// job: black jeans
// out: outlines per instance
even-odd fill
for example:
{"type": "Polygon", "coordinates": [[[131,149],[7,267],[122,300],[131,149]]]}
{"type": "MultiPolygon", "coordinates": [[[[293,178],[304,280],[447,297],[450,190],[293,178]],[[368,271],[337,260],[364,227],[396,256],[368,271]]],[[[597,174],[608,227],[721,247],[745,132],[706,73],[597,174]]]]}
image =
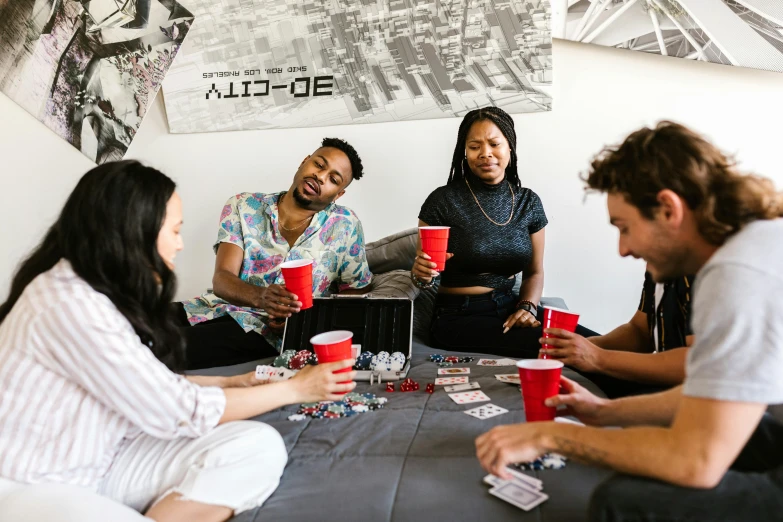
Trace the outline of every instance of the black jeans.
{"type": "Polygon", "coordinates": [[[766,413],[750,440],[723,479],[714,489],[705,490],[684,488],[649,479],[624,475],[615,475],[599,486],[592,495],[589,510],[589,521],[594,522],[754,522],[783,521],[783,425],[766,413]]]}
{"type": "MultiPolygon", "coordinates": [[[[487,353],[517,358],[537,358],[540,347],[539,340],[542,336],[542,327],[530,328],[513,328],[503,335],[503,324],[514,311],[519,298],[510,291],[496,290],[488,293],[474,296],[437,294],[431,330],[433,342],[436,347],[450,351],[487,353]]],[[[585,336],[593,336],[598,334],[578,325],[576,333],[585,336]]],[[[540,318],[543,310],[540,306],[538,312],[540,318]]]]}
{"type": "Polygon", "coordinates": [[[187,315],[181,303],[176,302],[172,304],[176,318],[186,342],[186,362],[188,370],[192,370],[238,364],[278,355],[277,350],[272,346],[259,334],[253,331],[245,332],[231,316],[227,315],[208,321],[191,326],[187,319],[187,315]]]}

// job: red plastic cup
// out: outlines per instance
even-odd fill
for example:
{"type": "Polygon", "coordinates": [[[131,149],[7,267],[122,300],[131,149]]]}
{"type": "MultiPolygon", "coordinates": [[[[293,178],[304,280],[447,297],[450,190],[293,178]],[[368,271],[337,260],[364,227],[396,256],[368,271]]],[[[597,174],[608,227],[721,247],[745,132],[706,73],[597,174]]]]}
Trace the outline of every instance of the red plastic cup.
{"type": "Polygon", "coordinates": [[[518,361],[517,365],[522,391],[522,395],[526,418],[526,422],[547,421],[555,420],[556,408],[544,406],[544,401],[549,398],[558,395],[561,374],[564,364],[560,361],[552,360],[531,359],[518,361]]]}
{"type": "Polygon", "coordinates": [[[313,260],[296,260],[284,262],[280,265],[285,283],[285,288],[290,292],[297,295],[298,299],[302,304],[301,310],[310,309],[313,305],[313,293],[312,289],[313,283],[312,273],[313,267],[313,260]]]}
{"type": "MultiPolygon", "coordinates": [[[[319,334],[311,338],[310,341],[318,358],[319,364],[341,361],[352,358],[352,332],[345,330],[336,330],[319,334]]],[[[350,372],[353,368],[349,367],[344,369],[333,372],[335,373],[343,373],[350,372]]],[[[340,381],[340,384],[347,384],[352,381],[340,381]]]]}
{"type": "MultiPolygon", "coordinates": [[[[579,315],[570,311],[548,306],[544,306],[542,329],[556,328],[574,332],[578,324],[579,315]]],[[[543,332],[543,338],[550,338],[557,337],[543,332]]],[[[540,353],[538,359],[549,359],[547,355],[540,353]]],[[[542,344],[542,348],[554,348],[556,347],[546,344],[542,344]]]]}
{"type": "Polygon", "coordinates": [[[448,240],[450,227],[444,226],[428,226],[426,227],[419,227],[419,231],[422,251],[430,256],[432,262],[437,264],[436,270],[441,271],[445,270],[446,255],[448,246],[448,240]]]}

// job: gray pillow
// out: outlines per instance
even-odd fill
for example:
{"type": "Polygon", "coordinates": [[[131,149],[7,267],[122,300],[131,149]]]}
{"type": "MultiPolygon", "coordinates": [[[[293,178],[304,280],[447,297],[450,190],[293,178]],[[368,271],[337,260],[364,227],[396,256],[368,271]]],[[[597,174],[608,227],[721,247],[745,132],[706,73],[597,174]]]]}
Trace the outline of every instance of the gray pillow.
{"type": "Polygon", "coordinates": [[[383,297],[406,298],[414,301],[418,296],[421,290],[412,282],[409,270],[393,270],[391,271],[373,275],[370,291],[373,297],[383,297]]]}
{"type": "Polygon", "coordinates": [[[373,274],[380,274],[394,270],[402,270],[411,271],[416,253],[418,233],[418,228],[412,228],[383,238],[366,245],[366,251],[369,268],[373,274]]]}

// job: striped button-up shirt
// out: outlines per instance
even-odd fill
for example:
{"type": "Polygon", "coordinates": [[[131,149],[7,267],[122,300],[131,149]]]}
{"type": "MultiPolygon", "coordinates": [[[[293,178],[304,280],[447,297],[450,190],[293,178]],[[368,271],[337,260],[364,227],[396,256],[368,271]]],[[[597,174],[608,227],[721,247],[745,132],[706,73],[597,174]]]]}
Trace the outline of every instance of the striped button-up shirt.
{"type": "Polygon", "coordinates": [[[199,386],[172,372],[142,343],[129,322],[105,295],[98,292],[76,275],[68,261],[62,260],[49,271],[37,277],[26,289],[0,327],[0,477],[24,483],[56,482],[73,484],[97,489],[124,440],[145,433],[157,438],[198,437],[216,426],[225,408],[225,396],[221,388],[199,386]]]}

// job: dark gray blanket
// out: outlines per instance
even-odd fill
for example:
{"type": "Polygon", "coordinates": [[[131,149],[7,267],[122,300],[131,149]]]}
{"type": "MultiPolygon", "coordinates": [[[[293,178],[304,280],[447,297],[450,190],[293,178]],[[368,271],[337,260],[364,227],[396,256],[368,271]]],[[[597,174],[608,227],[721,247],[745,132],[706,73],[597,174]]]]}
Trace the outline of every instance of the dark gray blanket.
{"type": "MultiPolygon", "coordinates": [[[[359,383],[357,392],[368,391],[390,399],[383,409],[340,419],[311,419],[295,423],[286,419],[298,409],[294,405],[254,418],[275,427],[283,436],[289,452],[289,461],[278,489],[261,508],[246,512],[234,518],[234,522],[255,522],[276,520],[360,522],[466,520],[529,520],[573,522],[585,520],[589,498],[595,486],[609,475],[608,471],[569,461],[565,469],[529,472],[542,479],[550,500],[529,512],[525,512],[488,494],[489,487],[481,482],[485,474],[475,456],[475,438],[496,425],[523,422],[524,415],[519,387],[496,381],[494,374],[517,372],[515,367],[482,367],[470,362],[470,380],[479,382],[493,404],[509,409],[509,413],[481,421],[462,412],[478,405],[456,405],[439,385],[432,396],[424,391],[426,385],[436,379],[437,365],[428,361],[429,353],[443,353],[414,341],[411,377],[421,385],[420,391],[385,393],[385,385],[359,383]]],[[[254,369],[255,363],[199,372],[217,375],[231,375],[254,369]]],[[[593,384],[567,369],[566,375],[597,392],[593,384]]]]}

